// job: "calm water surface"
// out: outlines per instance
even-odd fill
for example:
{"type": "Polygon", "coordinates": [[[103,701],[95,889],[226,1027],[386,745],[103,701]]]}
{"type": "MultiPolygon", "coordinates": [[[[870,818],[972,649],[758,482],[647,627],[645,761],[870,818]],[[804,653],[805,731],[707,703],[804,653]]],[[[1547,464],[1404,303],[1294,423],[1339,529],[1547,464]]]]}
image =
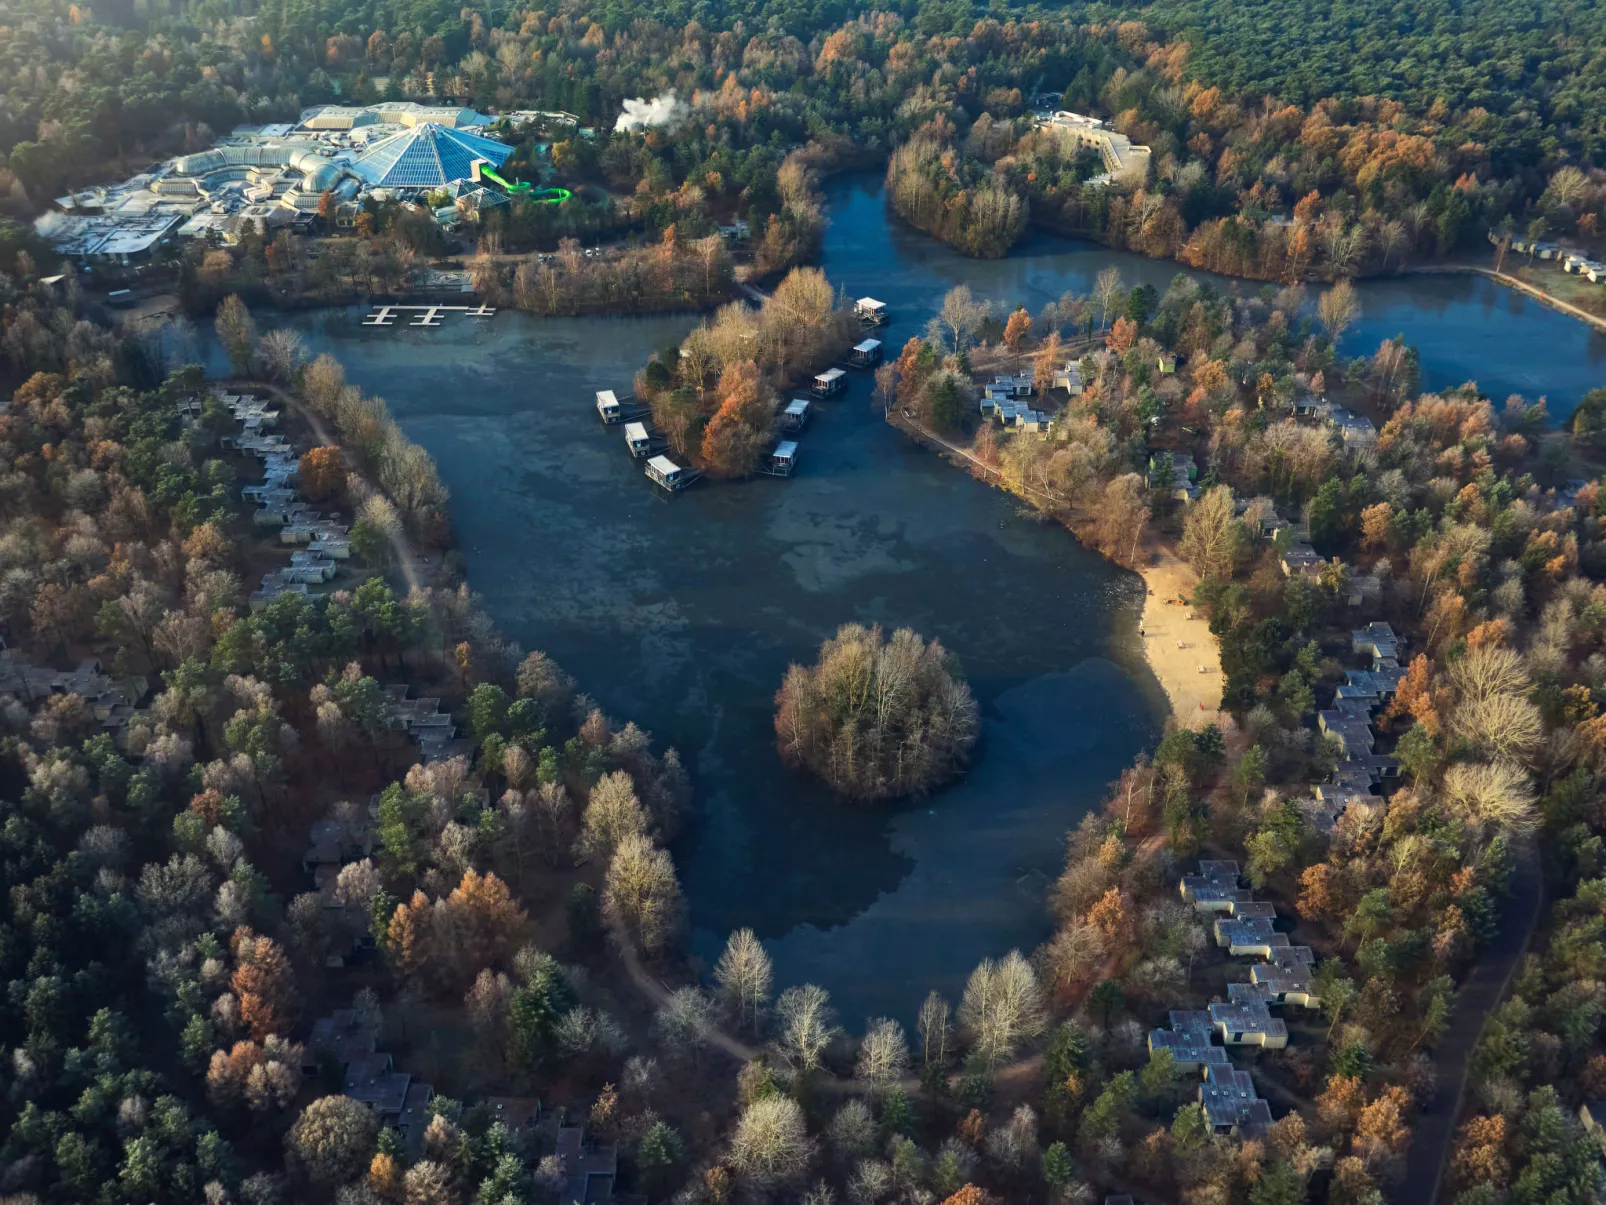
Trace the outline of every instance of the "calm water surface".
{"type": "Polygon", "coordinates": [[[1141,587],[1056,528],[1019,515],[1013,502],[914,447],[871,413],[866,378],[821,411],[803,440],[797,477],[700,487],[667,503],[656,500],[615,429],[597,423],[591,397],[596,387],[624,387],[651,351],[683,336],[691,319],[541,321],[509,311],[484,324],[449,317],[440,329],[373,331],[343,310],[295,320],[314,351],[334,351],[355,383],[386,398],[408,434],[432,452],[453,495],[451,512],[469,580],[513,639],[555,655],[611,715],[634,719],[682,751],[695,777],[699,819],[675,850],[699,954],[713,958],[730,929],[751,925],[770,944],[780,982],[820,981],[853,1025],[882,1012],[910,1017],[930,986],[955,991],[977,960],[1047,936],[1041,888],[1061,857],[1062,837],[1155,731],[1154,713],[1133,678],[1113,660],[1126,655],[1141,587]],[[820,640],[846,621],[912,626],[958,653],[984,709],[985,731],[969,779],[930,799],[898,809],[850,807],[778,763],[772,732],[773,696],[790,662],[811,658],[820,640]]]}
{"type": "MultiPolygon", "coordinates": [[[[1423,390],[1435,390],[1473,381],[1499,405],[1510,393],[1548,397],[1553,418],[1569,413],[1583,393],[1606,384],[1606,336],[1521,294],[1476,276],[1412,276],[1357,282],[1363,313],[1341,343],[1346,355],[1371,354],[1382,340],[1401,334],[1419,349],[1423,390]]],[[[1090,242],[1031,232],[1006,260],[973,261],[911,229],[886,220],[880,178],[860,177],[833,181],[827,192],[832,223],[826,237],[824,264],[830,279],[855,296],[868,292],[923,323],[945,290],[965,282],[979,295],[1011,304],[1023,303],[1033,312],[1065,292],[1088,294],[1099,271],[1111,265],[1119,268],[1128,287],[1147,282],[1162,292],[1180,269],[1176,264],[1106,249],[1090,242]]],[[[1221,289],[1259,290],[1258,283],[1209,276],[1221,289]]],[[[897,345],[919,327],[899,322],[891,336],[897,345]]]]}
{"type": "MultiPolygon", "coordinates": [[[[1063,837],[1156,730],[1154,685],[1131,655],[1140,583],[899,436],[870,413],[868,378],[857,374],[845,398],[824,405],[804,438],[796,478],[701,486],[669,503],[655,500],[615,429],[597,424],[591,398],[597,388],[623,389],[652,351],[682,338],[694,318],[538,320],[508,310],[485,324],[449,316],[438,330],[364,329],[350,310],[295,317],[312,350],[336,353],[353,381],[386,398],[409,435],[432,452],[453,495],[452,516],[470,581],[511,637],[556,656],[611,715],[635,720],[681,750],[696,779],[698,820],[675,848],[698,953],[711,961],[731,928],[753,926],[774,955],[779,984],[813,980],[829,988],[850,1028],[878,1013],[909,1018],[929,987],[955,994],[976,961],[1048,935],[1041,890],[1059,862],[1063,837]],[[771,725],[774,693],[789,662],[811,658],[820,640],[845,620],[912,626],[959,654],[984,711],[984,733],[968,777],[930,799],[890,809],[851,808],[778,764],[771,725]]],[[[1357,352],[1398,331],[1421,347],[1426,387],[1475,380],[1494,395],[1548,393],[1557,411],[1602,381],[1606,343],[1582,326],[1480,279],[1420,278],[1362,285],[1365,317],[1345,343],[1357,352]]],[[[889,303],[893,347],[920,329],[947,288],[966,282],[980,295],[1037,307],[1067,291],[1085,292],[1106,264],[1163,289],[1176,267],[1070,240],[1034,235],[1005,261],[973,261],[885,219],[878,180],[834,181],[823,264],[834,285],[889,303]]]]}

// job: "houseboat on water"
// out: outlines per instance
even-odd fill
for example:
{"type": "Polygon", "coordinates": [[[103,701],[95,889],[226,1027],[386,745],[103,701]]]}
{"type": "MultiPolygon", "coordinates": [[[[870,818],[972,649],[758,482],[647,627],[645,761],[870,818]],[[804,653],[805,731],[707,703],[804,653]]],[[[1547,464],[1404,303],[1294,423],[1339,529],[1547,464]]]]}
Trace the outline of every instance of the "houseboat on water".
{"type": "Polygon", "coordinates": [[[632,457],[639,459],[649,454],[651,443],[651,438],[645,424],[641,422],[630,422],[625,425],[624,433],[625,441],[632,457]]]}
{"type": "Polygon", "coordinates": [[[812,391],[818,396],[823,397],[832,396],[842,391],[845,387],[846,371],[837,367],[832,367],[816,375],[813,379],[812,391]]]}
{"type": "Polygon", "coordinates": [[[701,474],[697,470],[681,467],[664,455],[656,455],[649,458],[645,467],[645,474],[655,484],[672,492],[681,490],[693,483],[701,474]]]}
{"type": "Polygon", "coordinates": [[[855,368],[872,368],[882,360],[882,341],[875,339],[866,339],[855,345],[849,353],[849,361],[855,368]]]}
{"type": "Polygon", "coordinates": [[[613,390],[602,390],[596,392],[596,407],[602,422],[609,425],[619,422],[622,416],[621,406],[613,390]]]}
{"type": "Polygon", "coordinates": [[[811,404],[808,398],[794,398],[785,406],[780,415],[780,422],[783,429],[798,431],[802,430],[807,423],[810,413],[811,404]]]}
{"type": "Polygon", "coordinates": [[[880,326],[885,324],[888,319],[887,309],[884,303],[871,297],[865,297],[857,300],[855,304],[855,311],[861,322],[871,326],[880,326]]]}
{"type": "Polygon", "coordinates": [[[784,440],[779,442],[769,457],[769,464],[765,471],[774,476],[789,477],[795,469],[798,451],[798,443],[794,440],[784,440]]]}

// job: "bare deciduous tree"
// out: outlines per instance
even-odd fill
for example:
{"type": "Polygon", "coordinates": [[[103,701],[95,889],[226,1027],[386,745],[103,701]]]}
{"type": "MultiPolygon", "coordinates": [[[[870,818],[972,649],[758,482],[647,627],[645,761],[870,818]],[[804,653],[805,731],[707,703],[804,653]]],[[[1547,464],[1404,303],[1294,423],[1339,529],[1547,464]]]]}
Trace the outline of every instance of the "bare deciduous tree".
{"type": "Polygon", "coordinates": [[[909,1061],[908,1047],[904,1032],[898,1022],[889,1018],[878,1018],[871,1022],[861,1043],[856,1064],[856,1077],[879,1091],[890,1087],[905,1074],[909,1061]]]}
{"type": "Polygon", "coordinates": [[[1045,1024],[1041,994],[1034,971],[1018,951],[1012,951],[1000,961],[985,960],[973,972],[967,984],[959,1011],[959,1019],[970,1035],[978,1053],[991,1069],[1009,1057],[1020,1043],[1040,1034],[1045,1024]]]}
{"type": "Polygon", "coordinates": [[[1100,271],[1096,278],[1093,290],[1093,298],[1099,309],[1101,329],[1109,325],[1111,313],[1117,308],[1124,291],[1124,283],[1119,268],[1108,267],[1100,271]]]}
{"type": "Polygon", "coordinates": [[[948,1045],[951,1035],[951,1008],[947,1000],[935,991],[931,991],[922,1003],[916,1024],[921,1038],[924,1064],[942,1066],[947,1062],[948,1045]]]}
{"type": "Polygon", "coordinates": [[[770,1096],[751,1104],[744,1110],[732,1139],[730,1162],[752,1187],[764,1190],[795,1182],[806,1172],[812,1153],[812,1143],[808,1137],[803,1113],[796,1101],[784,1096],[770,1096]]]}
{"type": "Polygon", "coordinates": [[[264,368],[273,380],[287,384],[293,381],[297,372],[305,361],[306,357],[305,345],[300,335],[292,329],[280,328],[270,332],[261,339],[258,349],[259,358],[264,368]]]}
{"type": "Polygon", "coordinates": [[[669,855],[641,834],[630,834],[623,839],[615,850],[607,875],[603,899],[605,915],[618,938],[649,954],[656,954],[665,948],[679,927],[682,903],[681,891],[669,855]]]}
{"type": "Polygon", "coordinates": [[[744,929],[733,932],[713,973],[729,1006],[740,1024],[750,1019],[756,1034],[762,1014],[768,1000],[773,978],[771,961],[752,929],[744,929]]]}
{"type": "Polygon", "coordinates": [[[631,776],[626,771],[615,771],[603,776],[592,789],[584,813],[584,826],[576,847],[576,855],[582,858],[609,857],[626,837],[644,835],[648,828],[648,819],[639,802],[631,776]]]}
{"type": "Polygon", "coordinates": [[[788,1061],[801,1070],[809,1071],[818,1067],[825,1049],[838,1034],[827,991],[815,985],[808,984],[789,988],[781,994],[775,1006],[780,1029],[776,1039],[779,1050],[788,1061]]]}
{"type": "Polygon", "coordinates": [[[1230,576],[1244,549],[1243,527],[1236,517],[1233,492],[1230,486],[1220,485],[1203,494],[1186,512],[1181,552],[1202,578],[1225,578],[1230,576]]]}
{"type": "Polygon", "coordinates": [[[1521,767],[1505,760],[1492,763],[1455,763],[1444,775],[1444,795],[1452,810],[1486,831],[1502,831],[1520,835],[1531,833],[1538,825],[1538,816],[1534,808],[1535,796],[1528,775],[1521,767]]]}
{"type": "Polygon", "coordinates": [[[1354,286],[1346,279],[1339,281],[1322,294],[1318,302],[1318,319],[1335,345],[1346,330],[1356,321],[1360,313],[1360,305],[1354,286]]]}
{"type": "Polygon", "coordinates": [[[654,1029],[660,1043],[669,1054],[695,1062],[698,1053],[707,1046],[711,1026],[712,1006],[706,994],[695,986],[685,986],[676,990],[660,1008],[655,1018],[654,1029]]]}

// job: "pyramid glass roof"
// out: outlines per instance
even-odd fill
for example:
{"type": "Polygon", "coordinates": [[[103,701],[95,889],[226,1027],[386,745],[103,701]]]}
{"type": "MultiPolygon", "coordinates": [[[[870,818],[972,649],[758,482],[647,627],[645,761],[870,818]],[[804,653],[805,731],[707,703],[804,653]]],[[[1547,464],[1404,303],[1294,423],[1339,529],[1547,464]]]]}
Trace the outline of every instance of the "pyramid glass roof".
{"type": "Polygon", "coordinates": [[[353,164],[352,170],[372,186],[400,188],[435,188],[472,177],[471,164],[477,159],[487,160],[498,169],[512,153],[513,148],[503,143],[461,130],[447,128],[435,123],[427,123],[393,135],[377,143],[353,164]]]}

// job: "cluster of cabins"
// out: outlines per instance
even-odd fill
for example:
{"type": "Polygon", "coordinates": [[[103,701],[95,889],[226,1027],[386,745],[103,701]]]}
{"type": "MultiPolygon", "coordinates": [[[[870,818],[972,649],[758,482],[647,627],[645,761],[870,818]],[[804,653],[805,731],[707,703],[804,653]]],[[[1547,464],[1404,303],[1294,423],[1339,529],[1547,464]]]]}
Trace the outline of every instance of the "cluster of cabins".
{"type": "MultiPolygon", "coordinates": [[[[299,461],[286,438],[274,431],[280,413],[260,398],[217,391],[217,398],[243,426],[240,435],[224,438],[223,444],[262,462],[264,481],[241,488],[242,497],[257,504],[252,520],[260,530],[278,529],[279,542],[291,549],[289,565],[265,573],[260,587],[248,599],[253,610],[260,609],[287,592],[308,597],[312,587],[334,579],[341,562],[350,558],[349,528],[332,516],[325,516],[307,503],[297,485],[299,461]]],[[[200,401],[179,402],[181,413],[199,414],[200,401]]]]}
{"type": "Polygon", "coordinates": [[[1202,1074],[1198,1099],[1213,1130],[1258,1138],[1272,1123],[1269,1105],[1257,1096],[1250,1072],[1232,1067],[1228,1049],[1236,1047],[1284,1048],[1288,1040],[1287,1024],[1270,1009],[1290,1004],[1312,1009],[1320,1004],[1312,979],[1314,955],[1309,947],[1293,945],[1287,935],[1276,930],[1274,905],[1254,899],[1254,892],[1240,886],[1237,862],[1201,860],[1198,874],[1183,876],[1179,888],[1182,899],[1198,913],[1213,918],[1214,941],[1231,955],[1256,957],[1262,960],[1250,968],[1250,981],[1229,983],[1227,1002],[1213,1002],[1204,1010],[1172,1010],[1168,1028],[1151,1030],[1148,1041],[1151,1057],[1168,1050],[1178,1069],[1202,1074]]]}
{"type": "MultiPolygon", "coordinates": [[[[1568,251],[1559,244],[1542,240],[1521,237],[1511,240],[1510,251],[1544,261],[1559,262],[1564,272],[1579,274],[1594,283],[1606,283],[1606,264],[1581,253],[1568,251]]],[[[1498,243],[1499,239],[1495,231],[1490,231],[1489,238],[1492,243],[1498,243]]]]}
{"type": "Polygon", "coordinates": [[[1398,660],[1399,640],[1388,623],[1375,621],[1351,632],[1352,652],[1367,659],[1369,668],[1346,671],[1346,682],[1338,687],[1332,707],[1318,713],[1318,725],[1324,734],[1338,742],[1342,753],[1331,782],[1312,785],[1312,796],[1298,803],[1314,827],[1323,832],[1331,831],[1340,815],[1349,807],[1370,808],[1379,803],[1375,793],[1399,775],[1397,759],[1377,752],[1372,720],[1398,690],[1405,673],[1398,660]]]}
{"type": "Polygon", "coordinates": [[[1047,413],[1030,405],[1036,383],[1033,369],[1028,368],[1019,373],[1010,375],[997,375],[983,385],[979,411],[985,417],[996,418],[1003,427],[1045,435],[1052,430],[1052,419],[1047,413]]]}
{"type": "MultiPolygon", "coordinates": [[[[316,1020],[304,1049],[302,1072],[308,1078],[320,1075],[329,1064],[338,1064],[343,1072],[343,1094],[367,1106],[381,1124],[394,1129],[410,1156],[416,1159],[423,1154],[424,1137],[434,1113],[428,1107],[434,1095],[432,1086],[395,1065],[392,1055],[379,1049],[378,1023],[353,1009],[339,1009],[316,1020]]],[[[480,1106],[505,1127],[526,1151],[550,1147],[561,1163],[566,1178],[561,1205],[588,1205],[599,1202],[616,1202],[620,1205],[644,1202],[644,1198],[614,1195],[618,1169],[617,1148],[586,1140],[583,1126],[545,1117],[538,1098],[495,1096],[480,1101],[480,1106]]]]}
{"type": "Polygon", "coordinates": [[[55,696],[76,695],[82,698],[100,723],[102,730],[120,741],[121,735],[136,714],[136,704],[146,694],[147,684],[143,677],[119,682],[106,675],[97,659],[85,659],[69,672],[25,662],[17,651],[0,647],[0,695],[12,696],[30,708],[55,696]]]}
{"type": "Polygon", "coordinates": [[[416,1159],[423,1151],[424,1135],[432,1116],[427,1107],[434,1095],[432,1086],[407,1072],[397,1069],[391,1054],[379,1050],[379,1031],[377,1022],[353,1009],[340,1009],[316,1020],[304,1049],[302,1072],[308,1078],[316,1077],[330,1064],[340,1065],[345,1095],[365,1105],[383,1125],[389,1126],[399,1134],[404,1146],[416,1159]]]}
{"type": "MultiPolygon", "coordinates": [[[[433,1086],[397,1066],[391,1053],[381,1050],[378,1021],[354,1009],[339,1009],[316,1020],[304,1048],[302,1071],[307,1078],[326,1074],[332,1065],[339,1067],[343,1094],[369,1107],[380,1123],[397,1131],[406,1150],[415,1158],[422,1154],[425,1134],[432,1118],[433,1086]]],[[[599,1202],[644,1203],[642,1198],[616,1196],[617,1148],[586,1141],[583,1127],[543,1117],[539,1100],[525,1097],[490,1097],[481,1103],[531,1150],[550,1147],[561,1161],[566,1179],[562,1205],[599,1202]]],[[[372,854],[380,799],[374,794],[368,802],[365,819],[355,824],[333,816],[315,823],[303,865],[329,910],[344,909],[334,892],[341,866],[372,854]]],[[[328,966],[342,967],[358,942],[372,944],[364,925],[356,925],[346,948],[328,955],[328,966]]],[[[394,700],[405,688],[392,687],[388,692],[394,700]]],[[[419,704],[435,704],[437,700],[419,700],[419,704]]]]}
{"type": "Polygon", "coordinates": [[[1562,258],[1563,271],[1580,275],[1594,283],[1606,283],[1606,263],[1601,262],[1576,253],[1567,253],[1562,258]]]}
{"type": "Polygon", "coordinates": [[[1169,456],[1169,466],[1167,470],[1158,453],[1150,458],[1151,483],[1164,472],[1169,470],[1170,480],[1165,485],[1169,496],[1185,505],[1197,500],[1201,490],[1197,483],[1198,473],[1197,466],[1191,454],[1171,452],[1169,456]]]}
{"type": "Polygon", "coordinates": [[[1375,424],[1364,416],[1328,400],[1305,394],[1294,401],[1295,416],[1310,418],[1331,430],[1348,449],[1367,450],[1377,447],[1379,434],[1375,424]]]}
{"type": "Polygon", "coordinates": [[[419,746],[425,764],[470,754],[473,746],[468,738],[460,736],[449,712],[441,710],[439,697],[409,699],[407,684],[394,684],[386,687],[385,692],[391,705],[395,726],[405,731],[419,746]]]}

